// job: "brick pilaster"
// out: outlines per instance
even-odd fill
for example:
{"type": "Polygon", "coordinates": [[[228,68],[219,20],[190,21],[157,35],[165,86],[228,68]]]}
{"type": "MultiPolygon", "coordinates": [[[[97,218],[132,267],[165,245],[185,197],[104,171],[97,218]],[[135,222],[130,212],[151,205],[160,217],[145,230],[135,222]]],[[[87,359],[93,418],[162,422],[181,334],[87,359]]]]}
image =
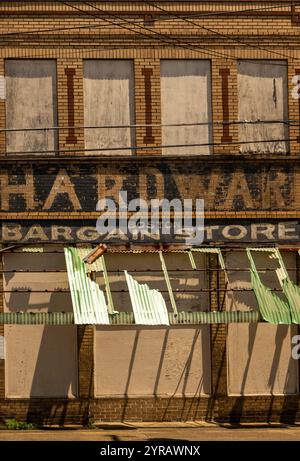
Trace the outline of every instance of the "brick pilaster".
{"type": "Polygon", "coordinates": [[[80,398],[92,398],[94,393],[94,373],[93,352],[94,330],[93,326],[82,325],[77,327],[78,329],[77,337],[78,339],[78,393],[80,398]]]}
{"type": "Polygon", "coordinates": [[[212,62],[212,95],[213,117],[214,124],[213,129],[213,140],[215,145],[212,151],[216,154],[223,154],[238,153],[238,145],[227,144],[238,140],[238,125],[231,125],[227,122],[238,119],[238,107],[237,84],[237,73],[236,62],[224,61],[213,59],[212,62]],[[219,124],[219,122],[224,122],[224,124],[219,124]]]}
{"type": "MultiPolygon", "coordinates": [[[[84,126],[83,84],[83,63],[82,59],[75,60],[61,59],[57,59],[57,78],[58,124],[63,127],[84,126]]],[[[84,129],[79,129],[67,128],[59,131],[59,149],[61,150],[84,149],[84,129]]],[[[77,153],[83,155],[85,152],[79,152],[77,153]]]]}
{"type": "MultiPolygon", "coordinates": [[[[5,359],[0,359],[0,399],[5,397],[5,359]]],[[[4,292],[0,293],[0,312],[4,311],[4,292]]],[[[4,274],[1,271],[0,281],[0,290],[3,291],[4,281],[4,274]]],[[[0,270],[2,271],[3,270],[3,257],[1,252],[0,254],[0,270]]],[[[0,323],[0,336],[4,336],[4,325],[0,323]]],[[[3,245],[0,245],[0,249],[2,249],[3,245]]],[[[4,352],[5,350],[5,343],[4,345],[4,352]]]]}
{"type": "MultiPolygon", "coordinates": [[[[223,324],[213,324],[210,326],[211,330],[211,396],[210,413],[209,418],[213,418],[217,410],[217,404],[219,397],[227,397],[227,376],[226,347],[227,325],[223,324]]],[[[209,282],[210,289],[215,291],[210,291],[210,306],[212,311],[216,310],[217,311],[226,309],[225,302],[226,291],[218,291],[221,290],[225,290],[225,281],[223,272],[222,272],[216,255],[209,255],[208,262],[210,271],[209,282]]]]}
{"type": "Polygon", "coordinates": [[[148,154],[152,155],[161,153],[161,148],[155,149],[150,146],[161,145],[161,127],[151,127],[150,125],[161,123],[160,96],[160,59],[148,58],[150,59],[135,59],[135,91],[136,113],[136,124],[145,125],[149,125],[148,127],[142,128],[137,128],[136,133],[136,146],[149,147],[149,149],[143,149],[136,152],[138,154],[148,154]]]}
{"type": "MultiPolygon", "coordinates": [[[[0,128],[5,128],[6,126],[6,108],[5,99],[0,99],[0,128]]],[[[0,132],[0,155],[6,151],[6,139],[5,132],[0,132]]],[[[0,77],[5,77],[5,61],[4,59],[0,59],[0,77]]]]}

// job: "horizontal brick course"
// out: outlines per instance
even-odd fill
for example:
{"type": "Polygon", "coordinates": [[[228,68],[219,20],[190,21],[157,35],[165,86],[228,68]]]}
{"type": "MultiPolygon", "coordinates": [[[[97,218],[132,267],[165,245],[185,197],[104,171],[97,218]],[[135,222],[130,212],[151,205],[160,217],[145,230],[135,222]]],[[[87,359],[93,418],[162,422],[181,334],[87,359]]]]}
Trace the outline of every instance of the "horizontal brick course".
{"type": "MultiPolygon", "coordinates": [[[[30,2],[1,2],[0,11],[1,46],[0,51],[0,76],[5,74],[5,59],[55,59],[57,64],[58,122],[61,127],[84,125],[83,100],[83,59],[129,59],[134,61],[135,85],[135,120],[137,124],[151,123],[159,125],[161,121],[160,92],[160,59],[210,59],[212,76],[212,109],[214,121],[238,120],[237,59],[269,59],[286,61],[288,70],[289,94],[288,106],[290,119],[299,120],[299,102],[291,97],[292,79],[300,67],[299,7],[288,1],[275,9],[270,1],[252,2],[234,2],[222,0],[216,4],[208,1],[198,2],[155,2],[171,15],[152,6],[137,2],[92,2],[96,8],[76,3],[73,8],[57,2],[44,1],[30,2]],[[68,83],[68,69],[74,70],[72,89],[68,83]],[[238,11],[245,9],[262,9],[246,14],[238,11]],[[145,80],[145,70],[149,72],[150,79],[145,80]],[[187,16],[187,21],[179,19],[178,15],[187,16]],[[222,80],[222,73],[227,75],[227,81],[222,80]]],[[[212,397],[94,398],[93,383],[93,327],[78,326],[79,398],[71,400],[57,399],[5,399],[5,372],[4,361],[0,359],[0,421],[11,418],[45,424],[86,424],[92,421],[183,421],[187,420],[242,421],[270,421],[293,422],[300,419],[298,396],[268,396],[234,397],[227,395],[226,342],[227,327],[223,325],[211,325],[212,397]]],[[[290,127],[290,153],[287,157],[253,156],[245,162],[250,171],[249,178],[258,177],[257,170],[273,168],[272,173],[278,182],[272,191],[268,174],[262,174],[259,183],[250,184],[255,197],[261,194],[263,198],[252,205],[247,203],[240,209],[235,209],[233,189],[223,202],[215,203],[216,192],[213,188],[207,196],[208,209],[206,217],[213,219],[275,219],[300,218],[299,140],[299,126],[290,127]],[[287,163],[295,171],[281,184],[280,173],[287,163]],[[289,205],[281,202],[278,190],[287,194],[289,186],[289,205]]],[[[178,185],[186,198],[199,187],[199,183],[185,180],[199,165],[215,163],[221,171],[231,168],[232,177],[241,180],[241,158],[238,144],[229,145],[225,142],[238,142],[238,128],[235,124],[225,130],[221,125],[213,125],[213,139],[215,144],[212,157],[195,159],[179,158],[168,159],[169,166],[183,170],[178,185]]],[[[60,219],[62,224],[71,219],[90,219],[99,217],[95,211],[61,209],[47,210],[40,209],[42,201],[33,202],[33,185],[28,182],[21,192],[17,184],[3,181],[5,192],[1,197],[0,220],[45,219],[60,219]],[[24,199],[29,206],[25,210],[11,209],[8,191],[20,194],[13,207],[22,206],[24,199]]],[[[124,173],[124,161],[113,156],[109,159],[85,159],[80,149],[84,149],[84,131],[79,128],[71,132],[65,129],[59,133],[59,150],[71,150],[59,158],[48,160],[41,156],[29,163],[44,164],[44,179],[49,190],[56,164],[65,162],[70,166],[88,165],[121,183],[124,173]]],[[[136,145],[144,148],[136,152],[148,173],[161,155],[161,127],[136,128],[136,145]]],[[[211,292],[210,310],[224,310],[222,295],[211,292]]],[[[210,288],[224,288],[225,283],[218,271],[211,273],[210,288]]],[[[5,133],[0,131],[0,162],[4,168],[9,164],[5,156],[5,133]]],[[[0,99],[0,129],[5,127],[5,101],[0,99]]],[[[146,174],[144,170],[139,176],[141,193],[147,194],[146,174]]],[[[127,166],[133,175],[138,174],[136,164],[127,166]]],[[[210,267],[217,269],[216,258],[210,257],[210,267]]],[[[168,188],[172,181],[172,175],[168,173],[165,177],[168,188]]],[[[16,163],[26,165],[28,158],[24,157],[16,163]]],[[[4,309],[1,296],[0,311],[4,309]]],[[[208,177],[213,183],[213,172],[208,177]]],[[[5,332],[0,325],[0,335],[5,332]]]]}

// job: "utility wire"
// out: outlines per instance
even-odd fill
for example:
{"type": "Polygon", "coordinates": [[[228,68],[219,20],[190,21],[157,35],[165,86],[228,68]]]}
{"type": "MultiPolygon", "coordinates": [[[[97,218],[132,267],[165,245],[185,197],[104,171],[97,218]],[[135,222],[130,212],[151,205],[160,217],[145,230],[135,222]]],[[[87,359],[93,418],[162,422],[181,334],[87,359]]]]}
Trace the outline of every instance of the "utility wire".
{"type": "Polygon", "coordinates": [[[185,17],[192,17],[197,18],[219,16],[234,16],[240,14],[249,13],[259,11],[267,11],[280,8],[285,8],[293,6],[300,6],[300,3],[293,3],[293,0],[285,0],[287,1],[277,2],[278,4],[273,6],[254,8],[247,8],[239,10],[220,11],[204,12],[206,13],[196,12],[191,14],[190,15],[185,17]]]}
{"type": "MultiPolygon", "coordinates": [[[[42,34],[40,33],[51,32],[56,32],[73,30],[82,29],[96,29],[101,27],[102,28],[109,28],[113,26],[110,24],[105,24],[104,25],[102,21],[100,23],[81,26],[77,25],[78,26],[68,27],[53,28],[45,29],[32,29],[27,31],[9,32],[1,34],[0,35],[0,40],[2,37],[19,36],[20,34],[20,39],[22,39],[23,35],[42,34]]],[[[144,19],[139,19],[138,21],[132,21],[133,26],[134,25],[144,21],[142,20],[144,19]]],[[[168,18],[164,19],[167,20],[171,20],[168,18]]]]}
{"type": "Polygon", "coordinates": [[[148,150],[153,149],[155,150],[161,148],[165,149],[172,148],[181,148],[204,147],[212,146],[223,147],[229,145],[236,145],[255,144],[268,143],[285,142],[298,141],[297,136],[296,138],[278,139],[246,140],[248,141],[234,141],[218,143],[210,142],[206,143],[163,145],[140,146],[110,147],[90,148],[86,148],[80,149],[80,148],[52,150],[38,151],[30,151],[4,152],[0,153],[0,156],[14,155],[27,154],[39,154],[37,155],[46,154],[69,153],[82,152],[97,152],[127,150],[127,151],[136,150],[148,150]]]}
{"type": "MultiPolygon", "coordinates": [[[[162,42],[174,46],[178,46],[182,48],[194,51],[199,51],[210,56],[217,57],[221,57],[231,61],[235,59],[229,55],[224,54],[214,50],[209,50],[203,47],[194,47],[191,45],[184,42],[183,43],[176,39],[169,39],[168,35],[162,34],[151,29],[147,27],[141,26],[137,24],[139,28],[146,31],[151,32],[152,35],[138,31],[127,26],[119,26],[121,28],[142,36],[162,42]]],[[[74,9],[79,11],[87,15],[95,17],[95,15],[90,11],[84,10],[60,0],[59,2],[74,9]]],[[[111,12],[108,12],[86,2],[80,2],[95,9],[98,11],[104,12],[110,16],[118,19],[122,19],[117,15],[111,12]]],[[[106,18],[103,18],[103,21],[108,22],[114,25],[119,25],[112,21],[106,18]]],[[[126,20],[124,21],[130,25],[132,21],[126,20]]]]}
{"type": "MultiPolygon", "coordinates": [[[[74,29],[87,28],[110,27],[111,25],[119,27],[123,26],[119,23],[113,23],[104,19],[102,20],[108,22],[108,25],[104,25],[100,23],[96,25],[80,26],[69,28],[48,29],[49,31],[53,31],[74,29]]],[[[104,14],[108,14],[117,18],[122,21],[122,18],[106,10],[100,9],[86,2],[82,2],[91,7],[100,11],[104,14]]],[[[135,25],[143,29],[148,30],[152,32],[161,36],[165,36],[164,35],[147,28],[140,26],[138,22],[124,20],[123,23],[135,25]]],[[[20,32],[4,34],[0,35],[0,36],[17,35],[27,33],[45,32],[47,30],[37,29],[38,30],[30,31],[20,32]]],[[[270,7],[240,10],[242,12],[246,11],[250,11],[267,10],[281,7],[277,4],[276,6],[270,7]]],[[[96,16],[85,10],[82,10],[64,2],[60,2],[73,9],[76,9],[82,12],[91,16],[96,17],[96,16]]],[[[180,19],[186,20],[183,16],[178,16],[173,13],[166,10],[159,8],[163,11],[172,15],[180,19]]],[[[240,11],[232,11],[226,12],[222,11],[221,14],[235,14],[240,11]]],[[[202,16],[218,14],[218,12],[213,12],[211,13],[204,13],[202,16]]],[[[210,50],[205,49],[207,53],[216,53],[221,54],[214,50],[210,50]]],[[[262,50],[273,53],[277,53],[260,47],[262,50]]],[[[187,49],[197,50],[198,49],[191,44],[192,48],[187,49]]],[[[131,31],[137,34],[137,32],[131,29],[125,28],[131,31]]],[[[234,39],[225,35],[223,36],[233,40],[234,39]]],[[[234,59],[227,55],[226,58],[229,59],[234,59]]],[[[175,43],[169,41],[167,42],[173,45],[175,43]]],[[[242,43],[239,39],[234,40],[242,43]]],[[[186,48],[184,44],[179,45],[186,48]]],[[[246,46],[252,46],[247,44],[243,43],[246,46]]],[[[163,19],[165,20],[167,18],[160,18],[160,20],[163,19]]],[[[297,60],[297,58],[292,58],[290,59],[297,60]]],[[[204,48],[201,48],[202,53],[203,52],[204,48]]],[[[300,5],[298,3],[293,6],[300,5]]],[[[149,38],[149,35],[144,34],[149,38]]],[[[216,31],[210,31],[217,33],[216,31]]],[[[202,27],[200,26],[197,24],[198,27],[202,27]]],[[[177,40],[178,44],[180,42],[177,40]]],[[[199,51],[201,49],[198,47],[199,51]]],[[[258,46],[253,45],[254,47],[258,46]]],[[[205,29],[209,30],[208,28],[205,29]]],[[[196,25],[196,23],[193,24],[196,25]]],[[[225,55],[222,56],[225,57],[225,55]]]]}
{"type": "MultiPolygon", "coordinates": [[[[184,294],[184,293],[211,292],[228,292],[226,291],[235,292],[249,292],[253,291],[253,288],[241,288],[231,289],[227,288],[221,289],[216,288],[198,289],[194,290],[190,289],[189,290],[175,289],[173,287],[173,292],[178,292],[184,294]]],[[[25,290],[14,289],[12,290],[0,290],[0,293],[68,293],[72,291],[70,289],[42,290],[33,290],[29,289],[25,290]]],[[[122,293],[128,291],[124,289],[125,290],[110,290],[114,293],[122,293]]],[[[269,291],[282,292],[282,289],[278,288],[269,289],[269,291]]],[[[161,293],[169,293],[169,290],[160,290],[161,293]]]]}
{"type": "MultiPolygon", "coordinates": [[[[154,37],[152,34],[151,38],[170,44],[173,46],[179,46],[179,47],[195,51],[199,51],[212,57],[221,57],[227,60],[236,60],[236,58],[227,54],[221,53],[215,50],[210,49],[197,46],[196,47],[189,43],[181,41],[172,37],[170,42],[169,36],[155,31],[154,30],[144,26],[138,25],[140,29],[148,31],[155,35],[154,37]],[[160,39],[159,37],[164,37],[160,39]],[[165,36],[167,39],[166,41],[165,36]]],[[[103,12],[107,13],[107,11],[95,6],[83,0],[81,3],[103,13],[103,12]]],[[[135,30],[127,27],[121,26],[123,28],[129,30],[134,33],[145,36],[149,39],[149,35],[135,30]]],[[[81,9],[68,4],[65,2],[59,1],[62,3],[70,7],[90,15],[91,13],[81,9]]],[[[109,13],[109,15],[118,19],[122,19],[119,16],[113,13],[109,13]]],[[[300,59],[296,58],[291,58],[296,61],[300,60],[300,59]]],[[[126,23],[131,24],[131,21],[126,20],[126,23]]],[[[277,63],[284,66],[287,64],[281,64],[277,63]]],[[[247,61],[251,62],[254,60],[249,60],[247,61]]],[[[258,62],[255,59],[254,62],[258,62]]],[[[107,21],[107,19],[102,19],[107,21]]],[[[269,50],[266,51],[270,52],[269,50]]]]}
{"type": "MultiPolygon", "coordinates": [[[[22,273],[26,274],[31,273],[45,274],[50,273],[67,273],[66,269],[54,269],[50,270],[44,269],[39,270],[23,269],[1,269],[0,273],[8,273],[17,274],[22,273]]],[[[176,273],[181,272],[187,272],[191,273],[200,272],[221,272],[221,273],[225,270],[221,268],[209,268],[185,269],[179,268],[181,269],[176,269],[168,270],[168,272],[172,272],[176,273]]],[[[231,267],[226,270],[232,272],[248,272],[250,268],[231,268],[231,267]]],[[[33,254],[37,254],[41,255],[48,254],[53,254],[57,257],[57,254],[65,254],[61,251],[56,252],[52,251],[43,251],[39,253],[30,253],[33,254]]],[[[257,272],[273,272],[275,268],[268,268],[266,267],[257,269],[256,268],[257,272]]],[[[140,270],[136,269],[132,269],[132,272],[139,274],[145,274],[150,272],[148,269],[140,270]]],[[[123,273],[123,269],[118,269],[114,270],[110,269],[112,270],[107,270],[107,273],[123,273]]],[[[157,269],[151,269],[151,274],[152,273],[161,273],[161,270],[157,269]]],[[[286,268],[286,270],[291,272],[299,270],[296,268],[286,268]]],[[[17,253],[15,252],[5,252],[8,254],[17,253]]],[[[51,242],[42,242],[47,245],[51,242]]],[[[24,252],[17,252],[23,254],[29,254],[24,252]]],[[[64,243],[61,240],[60,243],[64,243]]],[[[56,244],[59,242],[53,242],[56,244]]]]}
{"type": "MultiPolygon", "coordinates": [[[[280,2],[280,4],[272,6],[259,8],[252,8],[239,10],[229,11],[215,11],[203,13],[199,12],[191,13],[185,16],[184,14],[180,16],[180,19],[188,18],[192,17],[196,19],[197,18],[207,17],[214,16],[221,16],[225,15],[227,16],[236,15],[240,13],[262,11],[267,11],[275,9],[282,8],[290,6],[291,2],[289,0],[284,2],[280,2]]],[[[82,29],[97,28],[101,27],[108,28],[112,25],[108,24],[104,24],[100,21],[98,24],[82,26],[65,27],[42,29],[31,29],[27,31],[9,32],[4,33],[0,34],[0,38],[10,36],[18,36],[29,35],[37,33],[37,34],[49,32],[55,32],[82,29]]],[[[158,21],[168,21],[172,19],[169,17],[160,17],[158,21]]],[[[131,24],[135,25],[136,24],[144,21],[142,18],[137,21],[131,21],[131,24]]],[[[296,3],[292,6],[300,6],[300,3],[296,3]]],[[[173,15],[172,11],[166,10],[169,13],[173,15]]],[[[153,13],[151,11],[145,13],[153,13]]],[[[126,14],[126,11],[123,12],[126,14]]]]}
{"type": "Polygon", "coordinates": [[[221,121],[199,122],[184,123],[162,124],[155,123],[153,124],[140,124],[118,125],[108,125],[86,126],[82,125],[74,126],[65,126],[43,127],[37,127],[33,128],[29,127],[23,128],[0,128],[0,132],[24,132],[47,131],[54,131],[76,129],[125,129],[136,128],[159,127],[183,127],[206,126],[213,126],[236,125],[253,125],[276,124],[281,124],[291,126],[299,126],[300,120],[261,120],[241,120],[221,121]]]}
{"type": "Polygon", "coordinates": [[[147,5],[154,7],[161,11],[169,13],[172,16],[178,19],[182,19],[183,21],[196,27],[202,30],[205,30],[214,34],[221,37],[243,45],[250,48],[254,48],[271,53],[286,59],[290,59],[295,61],[299,61],[299,58],[295,58],[289,55],[282,53],[270,50],[257,45],[253,45],[243,41],[237,38],[232,37],[231,35],[225,34],[215,30],[199,24],[189,19],[182,18],[176,14],[168,11],[161,7],[150,1],[144,0],[147,5]]]}

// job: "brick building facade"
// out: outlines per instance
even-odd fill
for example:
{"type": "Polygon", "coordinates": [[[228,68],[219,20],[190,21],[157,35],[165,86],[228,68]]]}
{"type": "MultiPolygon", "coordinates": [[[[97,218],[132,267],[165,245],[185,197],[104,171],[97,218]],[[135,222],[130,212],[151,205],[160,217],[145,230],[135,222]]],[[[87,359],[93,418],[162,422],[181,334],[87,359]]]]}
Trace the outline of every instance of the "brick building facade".
{"type": "MultiPolygon", "coordinates": [[[[243,251],[248,246],[280,245],[297,283],[300,274],[299,239],[300,196],[299,133],[300,100],[297,96],[297,85],[300,72],[299,9],[297,2],[249,1],[117,1],[106,2],[0,2],[1,39],[0,58],[0,149],[2,276],[2,311],[62,312],[69,302],[59,286],[64,269],[60,256],[52,263],[53,252],[62,252],[63,245],[99,242],[95,229],[97,201],[104,197],[118,198],[120,190],[126,190],[131,198],[205,199],[205,244],[222,248],[232,269],[232,283],[249,283],[236,275],[236,268],[244,267],[243,251]],[[24,243],[41,247],[44,253],[22,253],[24,243]],[[182,87],[189,106],[187,111],[180,97],[182,87]],[[197,106],[198,89],[201,100],[200,113],[197,106]],[[236,123],[246,120],[257,120],[254,124],[236,123]]],[[[131,420],[162,421],[199,419],[225,421],[294,421],[299,419],[299,362],[291,360],[291,341],[299,326],[213,323],[209,325],[186,325],[163,329],[118,325],[100,328],[89,325],[64,326],[0,325],[0,334],[5,338],[6,354],[0,361],[0,420],[11,417],[46,424],[131,420]],[[65,375],[58,381],[53,377],[65,367],[65,375]],[[18,382],[27,389],[22,396],[18,382]]],[[[216,255],[210,254],[200,263],[206,279],[201,301],[205,311],[231,311],[227,285],[216,255]]],[[[182,260],[170,260],[174,273],[183,270],[182,260]]],[[[239,298],[238,305],[253,307],[253,299],[239,298]]],[[[123,269],[121,257],[119,264],[110,263],[111,272],[123,269]]],[[[183,284],[193,286],[192,278],[182,275],[183,284]]],[[[123,240],[123,250],[131,242],[123,240]]],[[[141,263],[129,260],[132,267],[141,263]]],[[[181,284],[174,274],[173,283],[181,284]]]]}

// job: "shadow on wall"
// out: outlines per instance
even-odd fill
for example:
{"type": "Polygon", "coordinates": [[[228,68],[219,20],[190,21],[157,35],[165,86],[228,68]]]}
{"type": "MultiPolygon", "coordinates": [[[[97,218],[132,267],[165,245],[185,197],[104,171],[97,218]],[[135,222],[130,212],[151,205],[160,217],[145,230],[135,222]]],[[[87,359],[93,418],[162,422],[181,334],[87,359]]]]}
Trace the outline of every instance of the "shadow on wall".
{"type": "MultiPolygon", "coordinates": [[[[171,419],[173,400],[178,397],[184,397],[179,405],[177,398],[176,406],[181,405],[182,419],[192,419],[196,401],[200,395],[209,395],[211,391],[210,338],[210,326],[184,326],[167,328],[154,326],[115,326],[105,327],[97,326],[95,333],[95,397],[117,397],[125,400],[122,408],[122,419],[130,418],[132,397],[146,397],[165,398],[164,415],[160,407],[159,420],[171,419]]],[[[172,308],[158,255],[151,254],[134,256],[119,254],[112,257],[106,256],[106,265],[110,275],[110,283],[115,309],[119,311],[131,311],[131,303],[123,271],[127,269],[138,283],[147,283],[149,287],[157,289],[163,294],[168,310],[172,312],[172,308]]],[[[208,293],[199,291],[207,286],[207,273],[194,271],[187,255],[165,255],[166,262],[178,309],[187,311],[208,310],[208,293]]],[[[194,255],[198,268],[205,268],[205,255],[194,255]]],[[[102,277],[96,277],[100,287],[104,289],[102,277]]],[[[147,417],[146,413],[141,418],[147,417]]]]}
{"type": "MultiPolygon", "coordinates": [[[[36,326],[13,326],[14,330],[18,329],[24,331],[15,331],[14,336],[18,338],[22,335],[26,335],[31,344],[30,348],[25,347],[24,354],[27,354],[27,363],[22,378],[31,398],[29,401],[26,420],[40,425],[53,423],[61,425],[65,425],[69,402],[68,398],[73,398],[77,396],[77,327],[73,326],[49,326],[38,325],[36,326]],[[40,405],[34,400],[39,398],[47,398],[40,405]]],[[[53,307],[48,312],[53,312],[59,309],[54,309],[53,306],[60,306],[59,301],[61,301],[59,294],[53,293],[49,304],[53,307]]],[[[85,423],[87,419],[86,408],[82,415],[82,419],[81,423],[85,423]]],[[[20,366],[19,360],[16,365],[20,366]]]]}
{"type": "MultiPolygon", "coordinates": [[[[28,404],[27,420],[38,423],[49,422],[54,419],[64,421],[68,405],[67,398],[77,397],[77,326],[17,325],[6,325],[5,330],[7,359],[5,363],[6,371],[6,398],[31,398],[28,404]],[[37,404],[39,398],[46,399],[55,399],[56,404],[44,399],[42,405],[37,404]]],[[[70,293],[59,292],[68,286],[66,273],[54,272],[58,270],[65,270],[64,255],[53,252],[56,248],[52,247],[49,254],[39,253],[30,254],[19,252],[4,255],[4,270],[9,271],[17,270],[22,272],[5,272],[4,286],[5,290],[33,290],[29,292],[11,292],[5,293],[5,310],[12,312],[20,311],[31,312],[47,312],[72,311],[70,293]],[[23,272],[29,269],[34,272],[23,272]],[[46,270],[51,272],[42,272],[46,270]]]]}
{"type": "Polygon", "coordinates": [[[155,420],[171,420],[173,411],[176,405],[176,419],[187,420],[196,419],[198,401],[200,396],[210,395],[210,354],[209,327],[171,327],[167,329],[163,327],[112,327],[108,330],[102,327],[97,327],[95,334],[95,393],[98,398],[111,396],[124,399],[122,406],[122,421],[134,416],[144,420],[151,420],[155,414],[155,420]],[[140,408],[140,415],[132,415],[131,401],[133,397],[146,398],[153,397],[157,400],[164,398],[165,406],[157,411],[147,414],[147,409],[140,408]],[[178,417],[178,405],[182,416],[178,417]],[[181,397],[179,404],[177,397],[181,397]]]}
{"type": "MultiPolygon", "coordinates": [[[[292,357],[292,336],[296,334],[297,326],[273,325],[266,323],[257,324],[232,324],[228,326],[228,336],[227,340],[228,354],[228,390],[234,401],[232,408],[228,407],[229,418],[232,423],[238,423],[242,420],[259,418],[266,422],[277,420],[295,422],[298,406],[296,399],[299,389],[299,365],[292,357]],[[257,395],[256,403],[254,406],[253,399],[257,395]]],[[[228,269],[230,288],[250,289],[251,285],[249,271],[243,270],[249,267],[249,262],[244,252],[235,252],[226,256],[226,262],[228,269]],[[241,268],[241,271],[234,271],[233,268],[241,268]]],[[[278,261],[269,258],[267,254],[255,254],[255,259],[260,272],[262,282],[272,289],[281,289],[275,271],[278,266],[278,261]],[[262,270],[265,268],[273,270],[262,270]]],[[[240,310],[259,309],[253,292],[229,292],[226,300],[227,310],[240,310]]],[[[283,253],[283,258],[293,280],[295,280],[296,270],[296,262],[295,255],[283,253]]],[[[278,296],[282,298],[282,293],[276,292],[278,296]]]]}
{"type": "MultiPolygon", "coordinates": [[[[257,404],[257,408],[253,408],[253,402],[248,399],[245,391],[251,365],[251,360],[255,359],[254,345],[258,327],[260,327],[256,324],[249,324],[248,345],[248,357],[244,371],[241,387],[241,396],[237,397],[233,406],[230,411],[229,420],[232,423],[238,423],[249,418],[263,418],[263,421],[269,423],[273,421],[279,421],[283,423],[296,423],[299,408],[299,404],[297,396],[298,388],[298,367],[291,354],[286,365],[286,373],[283,374],[281,383],[282,389],[281,395],[275,387],[278,386],[278,381],[279,377],[282,372],[281,357],[282,351],[287,340],[291,344],[292,337],[296,330],[286,325],[280,325],[276,327],[269,325],[263,325],[266,327],[270,326],[274,331],[275,348],[261,350],[261,354],[272,354],[270,361],[271,365],[268,369],[268,382],[266,383],[269,390],[268,394],[261,394],[261,402],[257,404]]],[[[258,369],[257,371],[258,375],[262,370],[258,369]]]]}

